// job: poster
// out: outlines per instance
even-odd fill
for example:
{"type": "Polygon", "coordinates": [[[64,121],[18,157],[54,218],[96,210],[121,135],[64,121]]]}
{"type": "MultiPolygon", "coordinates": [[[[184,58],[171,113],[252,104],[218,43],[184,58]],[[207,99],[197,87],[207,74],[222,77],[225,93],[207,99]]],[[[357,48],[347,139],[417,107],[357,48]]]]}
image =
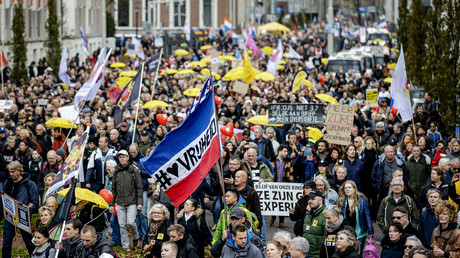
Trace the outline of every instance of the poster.
{"type": "Polygon", "coordinates": [[[76,124],[79,124],[79,117],[77,118],[78,114],[79,115],[78,111],[75,110],[73,105],[68,105],[70,106],[66,106],[58,108],[58,111],[61,117],[69,120],[74,121],[76,117],[77,119],[76,124]]]}
{"type": "Polygon", "coordinates": [[[298,103],[294,104],[288,103],[279,103],[275,104],[269,104],[268,109],[268,123],[271,124],[323,124],[324,104],[302,104],[298,103]]]}
{"type": "Polygon", "coordinates": [[[233,59],[235,60],[231,60],[231,67],[232,69],[236,68],[244,66],[243,65],[243,60],[239,59],[233,59]]]}
{"type": "Polygon", "coordinates": [[[269,182],[265,182],[260,184],[256,183],[254,185],[254,189],[256,190],[259,197],[262,215],[269,216],[289,216],[289,210],[294,209],[297,202],[303,195],[303,184],[297,183],[283,183],[269,182]]]}
{"type": "Polygon", "coordinates": [[[326,123],[327,134],[324,135],[324,139],[329,143],[337,144],[342,145],[347,145],[351,143],[351,130],[353,125],[354,115],[354,108],[351,106],[329,104],[327,108],[327,112],[326,123]]]}
{"type": "Polygon", "coordinates": [[[233,88],[232,87],[233,91],[242,95],[243,96],[245,96],[248,92],[249,85],[243,82],[237,81],[236,81],[232,84],[233,88]]]}
{"type": "Polygon", "coordinates": [[[31,222],[30,218],[29,207],[21,204],[16,201],[16,200],[5,194],[2,194],[2,199],[4,215],[5,219],[7,220],[16,227],[18,227],[23,230],[31,233],[31,222]]]}
{"type": "Polygon", "coordinates": [[[378,89],[367,89],[366,92],[366,100],[372,108],[373,107],[377,107],[378,105],[378,89]]]}

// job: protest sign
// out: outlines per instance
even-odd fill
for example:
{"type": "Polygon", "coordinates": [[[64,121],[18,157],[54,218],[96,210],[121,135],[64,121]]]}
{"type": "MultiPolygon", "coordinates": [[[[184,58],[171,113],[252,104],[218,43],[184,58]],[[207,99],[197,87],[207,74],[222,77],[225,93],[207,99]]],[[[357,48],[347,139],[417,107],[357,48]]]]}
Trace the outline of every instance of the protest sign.
{"type": "Polygon", "coordinates": [[[244,66],[243,65],[243,60],[239,59],[233,59],[235,60],[231,60],[231,67],[232,69],[236,68],[244,66]]]}
{"type": "Polygon", "coordinates": [[[219,63],[218,56],[219,58],[219,53],[218,51],[214,49],[211,49],[207,52],[210,54],[211,60],[211,66],[212,71],[217,72],[219,68],[220,64],[219,63]]]}
{"type": "Polygon", "coordinates": [[[18,227],[23,230],[31,233],[31,222],[30,218],[29,207],[19,203],[17,201],[6,194],[2,193],[2,199],[4,214],[5,219],[7,220],[16,227],[18,227]]]}
{"type": "Polygon", "coordinates": [[[254,189],[256,190],[259,197],[262,215],[283,216],[289,216],[289,210],[294,209],[297,202],[303,195],[303,185],[299,183],[285,183],[265,182],[260,184],[256,183],[254,185],[254,189]]]}
{"type": "Polygon", "coordinates": [[[46,106],[48,103],[48,99],[39,99],[38,101],[38,105],[42,106],[46,106]]]}
{"type": "Polygon", "coordinates": [[[61,117],[69,120],[74,121],[76,117],[77,119],[76,124],[79,124],[79,118],[77,118],[78,114],[79,114],[78,111],[75,111],[73,105],[69,105],[71,106],[66,106],[58,108],[58,112],[60,113],[61,117]]]}
{"type": "Polygon", "coordinates": [[[367,89],[366,92],[366,100],[372,108],[378,106],[378,89],[367,89]]]}
{"type": "Polygon", "coordinates": [[[118,57],[119,62],[127,64],[131,63],[130,62],[130,57],[126,55],[126,56],[121,55],[121,56],[118,57]]]}
{"type": "Polygon", "coordinates": [[[327,134],[324,135],[324,139],[329,143],[332,143],[342,145],[347,145],[351,143],[351,130],[353,125],[354,115],[354,108],[351,106],[329,104],[327,108],[327,113],[326,124],[327,134]]]}
{"type": "Polygon", "coordinates": [[[323,123],[324,104],[302,104],[298,103],[294,104],[289,103],[279,103],[275,104],[269,104],[268,109],[268,124],[292,124],[296,123],[301,124],[319,124],[323,123]]]}
{"type": "Polygon", "coordinates": [[[238,81],[234,81],[233,85],[232,83],[233,89],[233,91],[238,93],[242,95],[243,96],[245,96],[248,92],[249,85],[243,82],[238,81]]]}
{"type": "Polygon", "coordinates": [[[10,109],[11,107],[14,103],[12,100],[0,100],[0,112],[4,112],[6,109],[10,109]]]}

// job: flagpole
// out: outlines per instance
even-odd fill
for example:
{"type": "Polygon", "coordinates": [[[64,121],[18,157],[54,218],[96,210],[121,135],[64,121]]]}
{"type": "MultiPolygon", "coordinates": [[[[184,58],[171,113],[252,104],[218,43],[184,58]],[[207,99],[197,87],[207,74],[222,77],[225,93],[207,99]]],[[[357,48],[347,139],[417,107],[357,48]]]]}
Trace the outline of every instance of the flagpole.
{"type": "MultiPolygon", "coordinates": [[[[62,245],[62,239],[65,231],[65,227],[67,219],[68,218],[65,218],[62,224],[59,240],[58,243],[59,241],[62,245]]],[[[76,184],[75,177],[71,179],[72,181],[70,189],[75,188],[74,184],[76,184]]],[[[60,249],[57,249],[56,251],[55,258],[58,258],[59,253],[60,249]]],[[[68,191],[66,195],[69,193],[68,191]]],[[[71,199],[73,199],[72,197],[71,199]]],[[[81,166],[81,163],[80,164],[81,166]]],[[[67,215],[68,217],[68,214],[67,215]]]]}
{"type": "Polygon", "coordinates": [[[132,143],[134,143],[135,139],[135,135],[137,128],[137,124],[139,109],[140,96],[141,96],[142,83],[144,68],[145,61],[142,65],[140,72],[141,72],[140,79],[139,91],[137,103],[136,114],[134,127],[133,132],[132,143]]]}
{"type": "Polygon", "coordinates": [[[156,72],[155,74],[155,78],[153,82],[153,87],[150,99],[151,102],[153,100],[153,96],[155,92],[155,88],[158,74],[160,65],[161,64],[161,60],[163,52],[163,48],[161,48],[160,53],[159,60],[157,66],[156,72]]]}
{"type": "MultiPolygon", "coordinates": [[[[219,159],[217,163],[217,169],[219,177],[219,180],[222,188],[223,196],[225,196],[225,187],[222,170],[223,172],[222,161],[222,145],[220,131],[218,127],[218,119],[216,105],[217,104],[213,103],[214,112],[214,113],[216,120],[216,130],[218,135],[219,149],[219,159]]],[[[224,214],[225,228],[227,225],[227,210],[225,200],[224,202],[224,214]]],[[[212,93],[212,98],[213,102],[215,97],[214,93],[214,89],[215,88],[211,87],[212,93]]],[[[214,76],[213,75],[212,72],[211,70],[210,77],[214,76]]]]}
{"type": "Polygon", "coordinates": [[[77,115],[73,122],[73,123],[66,137],[62,146],[61,147],[63,150],[64,148],[64,147],[71,132],[72,132],[74,125],[75,127],[76,121],[77,121],[81,111],[85,104],[86,104],[87,100],[85,100],[82,105],[81,105],[77,111],[77,115]]]}

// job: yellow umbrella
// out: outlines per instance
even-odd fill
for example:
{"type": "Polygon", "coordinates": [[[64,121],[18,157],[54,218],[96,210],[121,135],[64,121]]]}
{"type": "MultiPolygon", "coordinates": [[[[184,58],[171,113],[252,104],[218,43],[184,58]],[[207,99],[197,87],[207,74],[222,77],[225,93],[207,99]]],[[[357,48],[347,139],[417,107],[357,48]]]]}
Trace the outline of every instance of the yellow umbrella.
{"type": "Polygon", "coordinates": [[[158,106],[169,107],[169,104],[165,103],[167,102],[157,100],[153,100],[148,102],[143,105],[143,108],[154,108],[158,106]]]}
{"type": "Polygon", "coordinates": [[[184,69],[179,71],[175,74],[180,75],[192,74],[196,72],[190,69],[184,69]]]}
{"type": "Polygon", "coordinates": [[[118,77],[116,81],[117,86],[121,88],[125,87],[132,79],[131,77],[118,77]]]}
{"type": "Polygon", "coordinates": [[[139,72],[135,71],[123,71],[125,72],[121,72],[120,75],[120,76],[133,77],[139,72]]]}
{"type": "Polygon", "coordinates": [[[125,56],[128,56],[132,58],[135,58],[137,56],[135,54],[131,54],[125,53],[125,56]]]}
{"type": "Polygon", "coordinates": [[[307,86],[309,88],[307,89],[312,89],[313,88],[313,84],[308,80],[306,78],[303,82],[303,84],[307,86]]]}
{"type": "Polygon", "coordinates": [[[263,46],[262,51],[264,54],[265,55],[267,56],[272,54],[273,52],[273,48],[272,48],[268,46],[265,47],[264,48],[263,46]]]}
{"type": "Polygon", "coordinates": [[[269,124],[268,121],[268,114],[266,115],[258,115],[251,118],[247,120],[250,123],[257,125],[274,126],[283,126],[283,124],[269,124]]]}
{"type": "MultiPolygon", "coordinates": [[[[231,81],[229,80],[243,79],[244,77],[244,67],[239,67],[237,68],[231,69],[222,79],[222,80],[231,81]]],[[[256,74],[256,75],[260,73],[260,71],[256,69],[253,68],[256,74]]]]}
{"type": "Polygon", "coordinates": [[[317,128],[311,127],[307,127],[307,128],[309,131],[309,138],[312,138],[315,142],[319,140],[322,136],[323,137],[321,130],[320,130],[317,128]]]}
{"type": "Polygon", "coordinates": [[[192,88],[185,90],[183,93],[183,95],[193,97],[197,96],[201,89],[202,88],[192,88]]]}
{"type": "Polygon", "coordinates": [[[230,61],[236,59],[234,56],[219,56],[218,59],[222,61],[230,61]]]}
{"type": "Polygon", "coordinates": [[[258,27],[257,31],[259,35],[260,33],[260,31],[264,30],[279,34],[283,34],[291,32],[289,31],[291,30],[287,27],[283,25],[276,22],[272,22],[258,27]]]}
{"type": "Polygon", "coordinates": [[[199,61],[192,61],[194,62],[190,62],[190,67],[194,68],[197,67],[206,67],[207,65],[206,63],[199,61]]]}
{"type": "Polygon", "coordinates": [[[211,48],[213,47],[210,45],[204,45],[200,47],[201,50],[206,51],[210,49],[211,48]]]}
{"type": "Polygon", "coordinates": [[[287,63],[286,62],[285,60],[281,60],[279,64],[279,65],[283,65],[287,63]]]}
{"type": "Polygon", "coordinates": [[[328,58],[321,58],[321,63],[323,64],[327,64],[328,62],[328,58]]]}
{"type": "Polygon", "coordinates": [[[186,50],[182,49],[178,49],[174,52],[176,56],[177,55],[181,55],[182,56],[189,55],[189,52],[186,50]]]}
{"type": "Polygon", "coordinates": [[[278,65],[277,70],[281,70],[285,68],[283,65],[278,65]]]}
{"type": "Polygon", "coordinates": [[[174,74],[178,72],[176,69],[168,69],[164,70],[161,74],[162,75],[167,74],[171,75],[169,74],[174,74]]]}
{"type": "MultiPolygon", "coordinates": [[[[71,120],[59,117],[56,117],[52,118],[47,121],[46,121],[45,125],[48,125],[53,127],[69,129],[72,127],[73,123],[71,120]]],[[[73,129],[78,128],[76,127],[78,126],[74,125],[73,129]]]]}
{"type": "Polygon", "coordinates": [[[323,100],[330,103],[337,104],[338,104],[338,102],[335,98],[330,95],[326,94],[316,94],[315,97],[321,100],[323,100]]]}
{"type": "Polygon", "coordinates": [[[388,68],[394,70],[396,66],[396,63],[390,63],[388,66],[388,68]]]}
{"type": "MultiPolygon", "coordinates": [[[[202,75],[209,76],[210,76],[210,70],[206,68],[201,70],[202,75]]],[[[221,77],[218,73],[214,72],[213,75],[213,76],[216,80],[220,80],[221,78],[221,77]]]]}
{"type": "Polygon", "coordinates": [[[109,66],[112,68],[121,68],[126,67],[126,64],[119,62],[115,63],[114,63],[109,66]]]}
{"type": "Polygon", "coordinates": [[[276,77],[272,74],[268,72],[263,72],[261,73],[257,75],[256,75],[255,79],[257,80],[261,80],[265,81],[265,82],[274,80],[275,78],[276,77]]]}
{"type": "MultiPolygon", "coordinates": [[[[102,196],[85,188],[76,187],[75,190],[75,198],[78,199],[96,204],[97,205],[101,208],[109,208],[108,204],[107,203],[103,198],[102,196]]],[[[64,196],[66,195],[70,188],[71,187],[69,187],[58,192],[59,195],[64,196]]]]}
{"type": "Polygon", "coordinates": [[[211,58],[210,57],[207,57],[200,59],[200,62],[206,63],[210,63],[211,62],[211,58]]]}
{"type": "Polygon", "coordinates": [[[384,79],[384,82],[389,83],[393,82],[392,81],[392,78],[388,77],[384,79]]]}

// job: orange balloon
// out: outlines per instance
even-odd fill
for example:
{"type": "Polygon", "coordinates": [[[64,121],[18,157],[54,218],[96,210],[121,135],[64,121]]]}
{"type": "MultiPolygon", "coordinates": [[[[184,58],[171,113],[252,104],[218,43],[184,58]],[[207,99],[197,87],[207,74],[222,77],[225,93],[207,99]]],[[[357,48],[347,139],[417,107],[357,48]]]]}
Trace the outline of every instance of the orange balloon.
{"type": "Polygon", "coordinates": [[[166,125],[168,117],[166,114],[157,114],[156,117],[157,120],[160,125],[166,125]]]}
{"type": "Polygon", "coordinates": [[[99,193],[100,196],[108,203],[110,203],[113,199],[113,195],[110,191],[106,189],[102,189],[99,193]]]}

